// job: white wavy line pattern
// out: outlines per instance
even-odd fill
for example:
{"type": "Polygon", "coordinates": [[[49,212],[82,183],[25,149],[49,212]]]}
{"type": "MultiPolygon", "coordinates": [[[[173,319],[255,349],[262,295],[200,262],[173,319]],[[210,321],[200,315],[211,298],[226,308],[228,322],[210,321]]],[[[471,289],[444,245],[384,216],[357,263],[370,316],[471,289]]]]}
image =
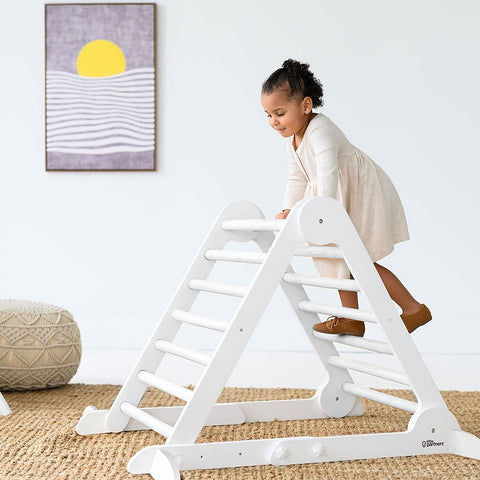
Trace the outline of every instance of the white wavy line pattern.
{"type": "Polygon", "coordinates": [[[107,154],[125,152],[138,152],[153,151],[155,146],[155,134],[154,125],[155,111],[154,70],[150,68],[142,68],[128,71],[114,76],[98,78],[81,77],[67,72],[47,71],[46,87],[47,99],[46,105],[47,115],[47,151],[76,154],[107,154]]]}

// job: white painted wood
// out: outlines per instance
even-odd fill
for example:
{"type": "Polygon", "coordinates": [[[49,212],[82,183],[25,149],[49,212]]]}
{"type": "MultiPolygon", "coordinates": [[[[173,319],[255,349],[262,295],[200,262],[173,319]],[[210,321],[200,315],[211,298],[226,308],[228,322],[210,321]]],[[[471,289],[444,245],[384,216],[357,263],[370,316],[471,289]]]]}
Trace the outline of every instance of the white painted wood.
{"type": "Polygon", "coordinates": [[[148,473],[159,480],[178,480],[180,470],[268,464],[276,465],[449,452],[478,458],[480,439],[463,433],[454,416],[449,412],[347,214],[339,203],[327,197],[301,200],[292,210],[286,220],[265,220],[257,207],[247,202],[239,202],[228,206],[219,215],[128,379],[109,410],[86,409],[76,429],[81,434],[141,429],[143,424],[166,436],[166,444],[144,448],[133,457],[128,468],[133,473],[148,473]],[[278,284],[283,289],[325,370],[325,378],[311,399],[288,402],[251,402],[224,405],[215,403],[278,284]],[[314,438],[309,437],[198,444],[194,443],[204,425],[280,419],[338,417],[363,414],[360,398],[367,398],[413,413],[406,432],[314,438]],[[343,286],[361,289],[372,311],[366,311],[313,303],[289,263],[295,255],[345,259],[355,283],[336,283],[331,279],[309,279],[319,287],[336,288],[343,286]],[[137,377],[140,371],[155,372],[166,351],[199,362],[205,366],[202,376],[183,407],[137,408],[147,385],[137,377]],[[200,352],[177,345],[173,340],[184,320],[205,324],[212,321],[189,313],[198,293],[198,289],[243,297],[227,329],[223,329],[221,339],[211,358],[200,352]],[[318,321],[318,313],[344,317],[376,323],[385,335],[386,342],[342,335],[325,336],[312,331],[312,325],[318,321]],[[261,261],[252,282],[245,287],[209,282],[208,276],[216,260],[251,261],[261,261]],[[349,373],[349,369],[410,384],[419,403],[413,402],[355,385],[349,373]],[[398,371],[346,359],[335,349],[334,342],[391,355],[398,361],[402,370],[398,371]],[[255,257],[248,254],[218,253],[230,241],[255,241],[263,253],[255,257]]]}
{"type": "Polygon", "coordinates": [[[339,317],[343,317],[356,320],[372,323],[377,323],[375,316],[372,313],[362,310],[332,305],[327,305],[315,303],[315,302],[304,301],[299,303],[299,308],[305,311],[339,317]]]}
{"type": "MultiPolygon", "coordinates": [[[[139,474],[148,472],[157,451],[168,454],[179,470],[214,469],[218,468],[273,464],[277,466],[285,465],[329,462],[343,460],[356,460],[361,459],[449,453],[448,431],[436,417],[432,423],[439,427],[434,434],[425,427],[416,431],[319,437],[297,437],[240,441],[232,442],[201,443],[190,445],[162,445],[146,447],[135,455],[128,464],[129,472],[139,474]]],[[[153,478],[165,480],[171,479],[167,476],[153,478]]]]}
{"type": "Polygon", "coordinates": [[[1,393],[0,394],[0,416],[6,416],[12,413],[10,408],[7,402],[1,393]]]}
{"type": "Polygon", "coordinates": [[[132,418],[143,424],[149,428],[166,437],[170,437],[172,430],[172,426],[160,421],[147,413],[143,410],[135,406],[128,402],[123,402],[120,407],[123,412],[132,418]]]}
{"type": "Polygon", "coordinates": [[[331,246],[302,246],[297,248],[295,252],[295,256],[313,257],[324,258],[343,259],[343,255],[340,248],[331,246]]]}
{"type": "Polygon", "coordinates": [[[228,328],[230,322],[223,320],[213,319],[202,316],[196,315],[189,312],[184,311],[180,310],[174,310],[172,313],[172,317],[176,320],[212,330],[223,332],[228,328]]]}
{"type": "Polygon", "coordinates": [[[177,463],[175,458],[167,453],[169,452],[164,452],[157,450],[150,469],[148,473],[154,478],[174,480],[180,480],[181,478],[177,463]]]}
{"type": "Polygon", "coordinates": [[[283,277],[283,281],[289,283],[326,288],[330,288],[338,290],[354,291],[359,292],[360,288],[358,284],[355,280],[339,279],[320,277],[317,275],[306,275],[287,273],[283,277]]]}
{"type": "MultiPolygon", "coordinates": [[[[177,310],[189,311],[198,295],[198,291],[188,288],[189,281],[193,279],[206,279],[210,273],[215,263],[207,260],[204,255],[205,251],[211,249],[222,249],[230,241],[244,242],[250,241],[256,237],[258,233],[251,231],[226,231],[221,228],[221,223],[225,220],[251,218],[265,218],[257,206],[250,202],[234,202],[223,209],[214,222],[203,243],[198,250],[190,268],[183,279],[146,345],[132,369],[127,379],[112,405],[105,420],[105,424],[108,431],[115,432],[123,431],[131,418],[120,410],[120,406],[123,401],[127,401],[133,404],[138,404],[145,392],[147,386],[136,377],[139,370],[156,371],[163,359],[163,355],[155,348],[155,342],[159,339],[172,342],[182,324],[172,318],[172,311],[177,310]]],[[[102,425],[94,428],[104,428],[102,425]]],[[[84,419],[85,424],[89,423],[84,419]]]]}
{"type": "Polygon", "coordinates": [[[218,282],[207,281],[205,280],[191,279],[188,284],[188,287],[193,290],[203,291],[213,293],[238,297],[245,297],[248,287],[234,285],[218,282]]]}
{"type": "Polygon", "coordinates": [[[329,364],[338,367],[361,372],[374,376],[382,378],[405,385],[410,386],[408,378],[401,372],[389,369],[364,362],[360,362],[355,360],[338,356],[330,356],[328,359],[329,364]]]}
{"type": "Polygon", "coordinates": [[[227,220],[222,222],[221,226],[223,230],[229,231],[280,231],[283,227],[287,221],[280,219],[269,220],[259,219],[248,219],[246,220],[227,220]]]}
{"type": "Polygon", "coordinates": [[[480,460],[480,450],[478,438],[474,435],[464,431],[456,430],[449,430],[449,439],[450,453],[452,453],[480,460]]]}
{"type": "MultiPolygon", "coordinates": [[[[220,394],[229,376],[245,347],[258,321],[280,281],[297,247],[301,241],[301,237],[295,223],[287,221],[276,237],[274,242],[275,248],[270,248],[267,258],[259,268],[245,296],[239,306],[225,335],[215,351],[211,364],[206,368],[196,387],[195,394],[191,401],[186,405],[169,438],[166,443],[173,444],[193,443],[203,427],[209,410],[220,394]]],[[[270,232],[265,232],[266,238],[270,238],[270,232]]],[[[263,234],[259,234],[257,239],[263,234]]]]}
{"type": "Polygon", "coordinates": [[[161,352],[172,354],[203,365],[208,365],[211,360],[211,356],[194,349],[163,340],[157,340],[154,345],[157,350],[161,352]]]}
{"type": "Polygon", "coordinates": [[[418,405],[417,403],[413,402],[397,397],[381,392],[376,391],[368,388],[349,383],[344,383],[342,388],[349,393],[381,403],[413,413],[417,411],[418,405]]]}
{"type": "Polygon", "coordinates": [[[239,251],[217,250],[206,250],[205,253],[205,259],[213,261],[223,261],[236,262],[257,264],[261,264],[266,258],[266,254],[261,252],[245,252],[239,251]]]}
{"type": "Polygon", "coordinates": [[[326,341],[338,343],[371,351],[385,354],[394,355],[391,349],[387,343],[382,341],[347,335],[324,334],[319,332],[313,331],[312,335],[317,338],[326,341]]]}
{"type": "Polygon", "coordinates": [[[169,381],[161,378],[151,373],[144,370],[141,370],[138,374],[138,379],[143,382],[160,390],[176,397],[185,401],[189,401],[193,395],[193,391],[169,381]]]}

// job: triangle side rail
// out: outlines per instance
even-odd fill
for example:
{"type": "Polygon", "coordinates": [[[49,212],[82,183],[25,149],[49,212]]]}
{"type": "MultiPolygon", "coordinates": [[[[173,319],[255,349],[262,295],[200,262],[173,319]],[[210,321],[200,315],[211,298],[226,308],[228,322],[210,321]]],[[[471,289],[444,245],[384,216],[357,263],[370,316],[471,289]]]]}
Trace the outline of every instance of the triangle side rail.
{"type": "MultiPolygon", "coordinates": [[[[229,327],[213,355],[211,363],[205,370],[198,383],[191,401],[184,408],[172,432],[165,444],[175,444],[194,443],[205,423],[207,418],[245,347],[262,314],[288,266],[295,251],[302,241],[296,223],[296,212],[294,208],[286,221],[282,221],[283,227],[276,237],[268,237],[274,242],[269,246],[267,256],[257,272],[238,308],[229,327]]],[[[236,221],[243,224],[250,225],[249,221],[236,221]]]]}
{"type": "Polygon", "coordinates": [[[229,241],[233,240],[242,242],[249,241],[256,236],[257,232],[230,232],[222,229],[221,224],[225,219],[243,218],[246,213],[252,218],[258,217],[263,219],[263,215],[257,206],[250,202],[241,201],[230,204],[221,210],[208,232],[193,261],[179,285],[171,300],[153,331],[148,341],[122,387],[111,405],[105,418],[101,417],[94,407],[87,407],[77,426],[77,431],[84,435],[89,434],[90,431],[120,432],[125,428],[130,419],[129,415],[122,411],[121,404],[126,401],[136,407],[146,392],[147,385],[138,379],[138,373],[143,370],[154,374],[163,360],[164,354],[154,347],[158,339],[171,343],[183,323],[173,317],[173,312],[178,310],[188,312],[200,292],[187,287],[191,279],[206,279],[215,264],[205,258],[204,252],[209,249],[222,249],[229,241]],[[88,416],[97,418],[105,423],[102,425],[96,425],[88,416]]]}
{"type": "Polygon", "coordinates": [[[376,320],[385,333],[387,341],[409,379],[420,406],[418,413],[424,408],[441,407],[448,411],[445,403],[410,335],[407,331],[395,306],[377,272],[369,255],[347,213],[341,204],[332,198],[322,197],[317,197],[310,200],[306,206],[303,218],[299,219],[301,226],[308,241],[315,244],[335,243],[342,249],[346,263],[355,280],[362,286],[362,291],[376,315],[376,320]],[[308,221],[311,215],[321,211],[325,221],[314,223],[308,221]]]}

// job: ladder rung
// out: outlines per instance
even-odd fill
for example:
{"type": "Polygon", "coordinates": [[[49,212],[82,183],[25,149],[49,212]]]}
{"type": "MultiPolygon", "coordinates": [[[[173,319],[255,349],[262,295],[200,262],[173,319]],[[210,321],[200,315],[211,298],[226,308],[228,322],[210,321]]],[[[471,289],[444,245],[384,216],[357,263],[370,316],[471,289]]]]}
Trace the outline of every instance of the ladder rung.
{"type": "Polygon", "coordinates": [[[410,386],[410,383],[406,375],[401,372],[381,367],[375,365],[346,358],[334,355],[328,357],[328,364],[345,369],[353,370],[371,375],[377,377],[386,379],[391,381],[410,386]]]}
{"type": "Polygon", "coordinates": [[[328,334],[312,331],[313,335],[318,338],[327,341],[338,343],[363,349],[385,354],[394,355],[390,347],[386,342],[348,335],[328,334]]]}
{"type": "Polygon", "coordinates": [[[285,220],[281,219],[273,219],[269,220],[261,219],[244,219],[240,220],[227,220],[223,221],[221,225],[223,230],[248,231],[277,231],[281,230],[285,223],[285,220]]]}
{"type": "Polygon", "coordinates": [[[413,413],[417,410],[418,406],[417,403],[374,390],[366,387],[362,387],[348,382],[342,384],[342,388],[345,392],[368,399],[413,413]]]}
{"type": "Polygon", "coordinates": [[[196,290],[222,294],[227,295],[238,297],[244,297],[249,287],[240,286],[229,284],[196,279],[191,279],[188,283],[189,288],[196,290]]]}
{"type": "Polygon", "coordinates": [[[161,378],[151,373],[144,370],[140,370],[137,375],[137,378],[144,383],[183,400],[187,402],[190,400],[193,394],[193,391],[169,381],[161,378]]]}
{"type": "Polygon", "coordinates": [[[229,251],[223,250],[205,250],[204,255],[207,260],[222,261],[236,262],[257,264],[261,264],[265,259],[267,254],[260,252],[229,251]]]}
{"type": "Polygon", "coordinates": [[[325,258],[344,259],[343,255],[341,251],[338,247],[328,246],[302,246],[297,249],[295,253],[296,256],[303,256],[321,258],[325,258]]]}
{"type": "Polygon", "coordinates": [[[229,326],[229,322],[222,320],[211,319],[209,318],[193,314],[189,312],[184,311],[180,310],[175,310],[172,312],[172,316],[175,320],[183,322],[213,330],[225,332],[229,326]]]}
{"type": "Polygon", "coordinates": [[[182,346],[163,340],[157,340],[154,345],[156,349],[160,351],[178,356],[187,359],[203,365],[208,365],[211,359],[210,355],[206,354],[190,348],[182,346]]]}
{"type": "Polygon", "coordinates": [[[299,309],[303,311],[311,312],[346,318],[373,323],[377,323],[374,315],[370,312],[353,308],[342,307],[331,305],[326,305],[305,301],[301,301],[298,305],[299,309]]]}
{"type": "Polygon", "coordinates": [[[161,421],[149,414],[145,412],[141,409],[128,402],[123,402],[120,406],[121,411],[132,418],[133,418],[142,424],[162,435],[167,438],[169,437],[173,430],[173,427],[164,422],[161,421]]]}
{"type": "Polygon", "coordinates": [[[320,277],[316,275],[306,275],[290,273],[284,274],[283,280],[288,283],[298,284],[310,286],[329,288],[340,290],[354,291],[359,292],[360,288],[357,282],[354,280],[320,277]]]}

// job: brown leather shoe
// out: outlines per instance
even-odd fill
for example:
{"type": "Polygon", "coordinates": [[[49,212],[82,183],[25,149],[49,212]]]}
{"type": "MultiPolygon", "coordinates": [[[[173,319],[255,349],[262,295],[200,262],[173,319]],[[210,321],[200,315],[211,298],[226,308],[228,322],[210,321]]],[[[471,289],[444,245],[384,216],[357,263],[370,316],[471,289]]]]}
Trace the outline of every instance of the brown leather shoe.
{"type": "Polygon", "coordinates": [[[313,330],[321,333],[332,334],[343,334],[356,336],[363,337],[365,330],[365,326],[364,322],[340,317],[330,317],[324,322],[318,323],[313,326],[313,330]]]}
{"type": "Polygon", "coordinates": [[[412,314],[407,315],[402,313],[401,317],[409,333],[413,332],[414,330],[430,321],[432,317],[431,313],[426,305],[422,304],[421,308],[416,312],[412,314]]]}

